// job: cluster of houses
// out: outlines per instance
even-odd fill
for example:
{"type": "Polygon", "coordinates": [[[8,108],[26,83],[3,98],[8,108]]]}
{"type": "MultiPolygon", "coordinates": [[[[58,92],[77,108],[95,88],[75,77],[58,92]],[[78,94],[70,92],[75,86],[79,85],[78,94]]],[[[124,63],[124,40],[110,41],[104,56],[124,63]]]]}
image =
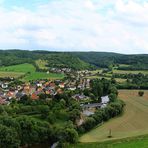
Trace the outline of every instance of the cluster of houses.
{"type": "MultiPolygon", "coordinates": [[[[86,78],[86,76],[88,76],[92,75],[89,71],[85,70],[83,71],[79,71],[74,74],[72,74],[70,73],[70,77],[69,79],[61,80],[37,80],[31,83],[24,83],[20,85],[16,85],[12,87],[10,84],[15,80],[13,79],[2,81],[0,79],[0,104],[9,104],[11,99],[14,98],[17,100],[19,100],[22,96],[27,95],[33,100],[35,100],[39,99],[39,94],[46,94],[52,96],[56,95],[57,94],[61,94],[66,90],[74,91],[77,89],[82,90],[91,88],[90,87],[90,79],[86,78]]],[[[81,105],[83,109],[83,115],[89,116],[93,114],[94,114],[94,109],[99,108],[104,108],[109,102],[109,97],[107,96],[103,96],[101,97],[101,101],[100,103],[82,104],[81,105]]],[[[89,100],[90,98],[82,93],[80,94],[76,93],[71,97],[78,101],[85,100],[89,100]]],[[[70,69],[62,68],[64,69],[60,69],[64,72],[66,71],[69,72],[72,70],[70,69]]],[[[55,73],[55,71],[58,72],[57,69],[52,69],[55,73]]]]}
{"type": "MultiPolygon", "coordinates": [[[[31,99],[35,100],[39,98],[39,94],[45,94],[53,96],[57,94],[61,94],[65,91],[63,90],[71,90],[73,91],[77,89],[82,89],[89,88],[90,86],[90,80],[88,79],[80,79],[79,81],[73,80],[69,79],[71,80],[53,80],[55,81],[47,80],[38,80],[31,83],[24,83],[20,85],[17,85],[12,87],[10,84],[11,84],[13,80],[7,81],[0,81],[0,104],[9,104],[10,100],[13,98],[17,99],[18,101],[22,96],[26,95],[30,96],[31,99]]],[[[83,99],[88,97],[81,94],[76,94],[72,97],[77,100],[83,99]]]]}
{"type": "Polygon", "coordinates": [[[27,95],[31,97],[31,99],[35,100],[39,98],[39,94],[46,93],[44,94],[56,95],[58,93],[63,93],[63,89],[65,86],[65,84],[59,80],[51,81],[39,80],[41,81],[36,81],[31,84],[32,83],[25,83],[21,85],[17,85],[14,87],[9,86],[10,83],[11,85],[11,82],[0,82],[0,104],[6,104],[13,98],[19,100],[22,96],[27,95]]]}
{"type": "Polygon", "coordinates": [[[59,73],[70,73],[72,71],[71,68],[50,68],[50,72],[59,73]]]}

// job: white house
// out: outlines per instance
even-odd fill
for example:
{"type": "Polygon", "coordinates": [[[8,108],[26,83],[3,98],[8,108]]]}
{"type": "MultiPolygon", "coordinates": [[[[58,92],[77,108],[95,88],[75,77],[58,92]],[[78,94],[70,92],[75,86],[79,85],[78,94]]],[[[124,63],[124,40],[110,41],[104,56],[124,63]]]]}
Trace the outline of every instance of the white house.
{"type": "Polygon", "coordinates": [[[108,96],[102,96],[101,99],[101,103],[103,104],[107,104],[110,100],[108,96]]]}

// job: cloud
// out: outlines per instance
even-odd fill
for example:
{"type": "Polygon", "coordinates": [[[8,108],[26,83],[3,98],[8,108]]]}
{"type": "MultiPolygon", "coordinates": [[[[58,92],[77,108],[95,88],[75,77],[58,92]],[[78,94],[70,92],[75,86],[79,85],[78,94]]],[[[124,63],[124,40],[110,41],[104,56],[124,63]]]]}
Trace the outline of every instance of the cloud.
{"type": "Polygon", "coordinates": [[[73,50],[90,51],[109,51],[125,53],[148,53],[148,2],[146,1],[141,3],[141,2],[134,0],[129,0],[128,2],[124,0],[113,0],[109,2],[108,0],[70,0],[52,0],[48,2],[36,4],[34,9],[23,7],[19,7],[14,5],[9,9],[2,4],[0,0],[0,43],[0,48],[10,48],[29,49],[64,50],[69,51],[73,50]]]}

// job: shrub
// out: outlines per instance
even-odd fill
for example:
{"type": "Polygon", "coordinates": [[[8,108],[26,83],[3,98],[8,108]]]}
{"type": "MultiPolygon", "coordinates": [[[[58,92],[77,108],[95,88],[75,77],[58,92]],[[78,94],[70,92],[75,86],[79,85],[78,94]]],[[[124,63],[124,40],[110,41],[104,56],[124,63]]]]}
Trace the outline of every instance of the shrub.
{"type": "Polygon", "coordinates": [[[141,98],[144,94],[144,91],[139,91],[138,93],[141,98]]]}

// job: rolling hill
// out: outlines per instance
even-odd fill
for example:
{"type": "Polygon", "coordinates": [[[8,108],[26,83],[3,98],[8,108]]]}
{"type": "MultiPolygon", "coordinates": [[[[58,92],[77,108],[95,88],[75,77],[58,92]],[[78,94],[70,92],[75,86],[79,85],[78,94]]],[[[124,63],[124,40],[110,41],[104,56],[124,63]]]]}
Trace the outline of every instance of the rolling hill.
{"type": "Polygon", "coordinates": [[[87,69],[93,69],[96,67],[101,67],[106,68],[110,66],[117,65],[123,65],[118,67],[121,71],[123,69],[130,70],[148,70],[148,56],[147,54],[131,55],[125,55],[116,53],[98,52],[57,52],[41,51],[37,51],[17,50],[0,50],[0,66],[6,66],[19,64],[28,63],[33,63],[35,66],[36,62],[35,61],[40,59],[42,60],[46,60],[48,68],[49,67],[66,67],[78,70],[87,69]]]}

